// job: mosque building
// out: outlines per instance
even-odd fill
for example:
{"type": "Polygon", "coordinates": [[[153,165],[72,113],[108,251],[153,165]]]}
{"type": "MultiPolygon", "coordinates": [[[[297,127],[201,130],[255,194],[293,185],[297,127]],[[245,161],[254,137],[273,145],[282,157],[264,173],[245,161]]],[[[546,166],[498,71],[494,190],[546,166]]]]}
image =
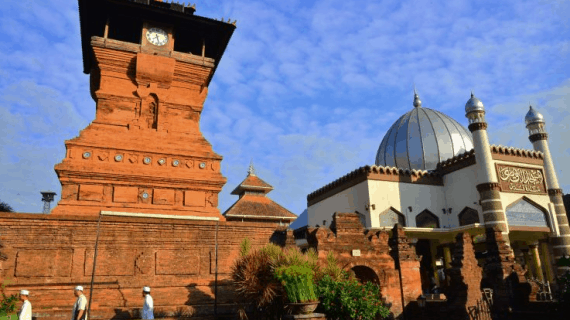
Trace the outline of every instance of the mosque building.
{"type": "MultiPolygon", "coordinates": [[[[208,88],[237,24],[195,15],[195,6],[157,0],[78,0],[84,71],[90,78],[90,92],[96,108],[95,119],[74,138],[67,140],[62,162],[54,167],[62,186],[60,204],[49,214],[4,213],[0,218],[0,278],[12,281],[1,289],[7,294],[30,289],[38,319],[60,319],[72,312],[66,290],[82,283],[89,292],[88,317],[103,319],[137,319],[141,287],[156,287],[155,305],[161,314],[212,319],[236,314],[231,281],[232,263],[240,256],[241,244],[246,237],[255,249],[272,242],[283,247],[298,245],[315,247],[322,262],[330,251],[336,254],[344,269],[353,270],[359,279],[377,280],[396,318],[417,301],[423,289],[442,284],[441,268],[449,269],[451,261],[450,247],[456,235],[474,237],[476,256],[464,257],[466,262],[485,257],[484,242],[502,248],[488,253],[491,268],[500,269],[512,262],[511,247],[518,261],[530,267],[532,277],[549,281],[566,269],[555,262],[570,254],[570,230],[547,140],[544,118],[531,107],[525,119],[533,151],[489,145],[484,104],[472,95],[465,107],[469,130],[443,113],[423,107],[417,93],[414,98],[414,108],[396,121],[380,144],[375,165],[359,168],[308,195],[308,225],[322,227],[304,230],[312,237],[298,238],[304,229],[284,230],[296,216],[266,196],[274,188],[256,175],[252,165],[246,178],[231,192],[240,198],[222,215],[218,207],[218,195],[227,181],[221,170],[221,157],[203,135],[199,126],[208,88]]],[[[467,272],[474,270],[455,265],[456,271],[467,272]]],[[[480,299],[479,285],[470,287],[480,299]]],[[[459,300],[463,309],[474,304],[459,300]]],[[[503,295],[505,290],[496,290],[495,297],[503,295]]]]}
{"type": "Polygon", "coordinates": [[[526,150],[490,145],[487,136],[484,104],[472,94],[465,107],[466,116],[469,121],[468,129],[441,112],[423,107],[419,97],[415,92],[412,110],[400,117],[386,133],[378,149],[375,165],[359,168],[308,195],[308,225],[313,226],[329,226],[334,212],[356,212],[367,229],[392,229],[397,222],[416,243],[416,252],[423,257],[421,264],[424,291],[435,283],[441,285],[437,269],[449,268],[451,262],[450,245],[458,232],[467,232],[474,237],[478,259],[484,258],[485,227],[498,227],[514,251],[516,259],[531,270],[527,275],[542,280],[554,280],[561,267],[556,270],[556,261],[570,252],[570,231],[562,200],[562,192],[559,186],[548,146],[544,118],[531,107],[524,120],[535,150],[526,150]]]}

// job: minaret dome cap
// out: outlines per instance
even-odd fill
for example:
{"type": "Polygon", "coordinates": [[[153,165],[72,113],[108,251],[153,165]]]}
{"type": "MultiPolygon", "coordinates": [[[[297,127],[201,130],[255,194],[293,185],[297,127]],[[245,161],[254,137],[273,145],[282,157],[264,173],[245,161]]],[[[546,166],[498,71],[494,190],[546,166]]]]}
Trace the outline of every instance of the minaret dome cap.
{"type": "Polygon", "coordinates": [[[466,114],[473,112],[482,111],[484,112],[485,110],[483,103],[471,93],[471,97],[467,102],[465,106],[465,110],[466,114]]]}
{"type": "Polygon", "coordinates": [[[529,110],[525,117],[525,122],[527,126],[534,123],[545,123],[543,115],[541,114],[530,106],[529,105],[529,110]]]}

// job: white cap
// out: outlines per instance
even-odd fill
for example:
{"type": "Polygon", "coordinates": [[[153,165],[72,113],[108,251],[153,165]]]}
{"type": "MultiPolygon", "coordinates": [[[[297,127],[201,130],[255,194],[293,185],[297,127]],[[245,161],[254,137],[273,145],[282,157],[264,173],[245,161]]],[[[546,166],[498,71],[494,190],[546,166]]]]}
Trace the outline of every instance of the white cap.
{"type": "Polygon", "coordinates": [[[146,286],[144,287],[143,288],[143,292],[147,292],[150,293],[150,287],[146,286]]]}
{"type": "Polygon", "coordinates": [[[83,291],[83,287],[81,286],[76,286],[74,290],[76,290],[83,291]]]}
{"type": "Polygon", "coordinates": [[[27,290],[21,290],[20,293],[20,295],[29,295],[29,291],[27,290]]]}

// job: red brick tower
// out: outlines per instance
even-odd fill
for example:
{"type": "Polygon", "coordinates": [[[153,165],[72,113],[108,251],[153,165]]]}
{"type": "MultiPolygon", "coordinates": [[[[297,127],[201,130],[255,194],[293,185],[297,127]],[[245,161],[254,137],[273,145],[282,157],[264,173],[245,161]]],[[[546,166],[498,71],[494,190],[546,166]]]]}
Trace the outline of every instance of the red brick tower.
{"type": "Polygon", "coordinates": [[[200,116],[212,77],[235,28],[235,24],[194,15],[195,8],[180,4],[149,0],[79,0],[84,72],[90,74],[91,94],[96,103],[96,119],[75,138],[66,141],[67,155],[55,168],[62,185],[62,199],[52,213],[58,215],[95,215],[102,211],[194,216],[209,219],[224,219],[218,208],[218,194],[227,180],[220,173],[221,156],[215,153],[199,129],[200,116]]]}

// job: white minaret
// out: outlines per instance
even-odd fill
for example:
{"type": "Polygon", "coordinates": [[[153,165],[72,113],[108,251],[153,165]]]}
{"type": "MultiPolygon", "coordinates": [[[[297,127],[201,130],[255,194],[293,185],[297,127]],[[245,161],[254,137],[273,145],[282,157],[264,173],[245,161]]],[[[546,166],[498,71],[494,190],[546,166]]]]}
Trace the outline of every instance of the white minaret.
{"type": "Polygon", "coordinates": [[[529,139],[533,145],[534,150],[542,152],[544,156],[544,167],[546,178],[547,189],[559,189],[558,179],[557,178],[552,160],[547,140],[548,136],[545,129],[545,122],[542,115],[531,107],[529,105],[529,110],[525,118],[526,127],[529,131],[529,139]]]}
{"type": "Polygon", "coordinates": [[[485,120],[485,109],[483,103],[471,93],[471,97],[467,102],[465,106],[465,110],[469,123],[468,127],[472,134],[475,153],[477,173],[477,189],[480,195],[482,211],[485,225],[488,228],[497,227],[501,232],[504,240],[510,245],[508,236],[509,232],[507,221],[503,208],[500,196],[500,189],[493,163],[491,151],[487,133],[487,124],[485,120]]]}
{"type": "MultiPolygon", "coordinates": [[[[545,122],[543,116],[530,106],[527,114],[525,118],[526,127],[529,131],[529,139],[533,145],[534,150],[542,152],[544,157],[544,162],[545,180],[551,202],[553,203],[558,225],[558,236],[551,238],[552,246],[555,259],[560,259],[561,257],[570,255],[570,230],[565,208],[563,204],[562,191],[559,186],[557,177],[548,144],[548,135],[545,128],[545,122]]],[[[558,272],[563,274],[569,267],[558,267],[558,272]]]]}

